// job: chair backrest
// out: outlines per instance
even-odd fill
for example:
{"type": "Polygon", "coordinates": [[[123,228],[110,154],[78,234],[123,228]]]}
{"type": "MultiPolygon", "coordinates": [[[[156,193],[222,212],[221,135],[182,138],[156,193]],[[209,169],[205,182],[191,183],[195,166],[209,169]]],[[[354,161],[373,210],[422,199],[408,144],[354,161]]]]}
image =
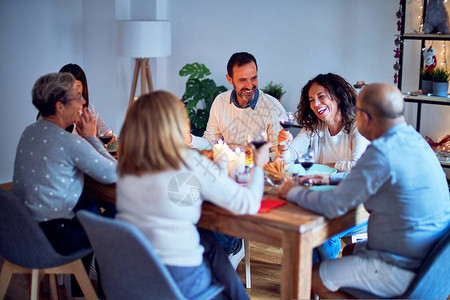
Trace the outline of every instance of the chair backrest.
{"type": "Polygon", "coordinates": [[[446,299],[450,293],[450,226],[448,226],[443,236],[432,248],[419,269],[417,274],[404,294],[398,297],[402,299],[446,299]]]}
{"type": "Polygon", "coordinates": [[[63,256],[57,253],[53,248],[45,235],[36,221],[32,219],[31,214],[21,201],[15,195],[8,191],[0,189],[0,255],[10,262],[25,268],[38,269],[50,268],[66,264],[79,258],[89,253],[91,249],[86,249],[79,251],[73,255],[67,256],[63,256]]]}
{"type": "Polygon", "coordinates": [[[122,221],[98,216],[84,210],[77,212],[77,216],[86,231],[92,246],[100,268],[102,284],[108,299],[185,299],[175,283],[166,267],[161,263],[150,243],[140,231],[132,225],[122,221]]]}
{"type": "MultiPolygon", "coordinates": [[[[450,272],[450,225],[446,230],[444,234],[432,248],[424,260],[416,275],[405,292],[401,295],[393,298],[398,299],[446,299],[450,293],[450,282],[449,278],[450,272]]],[[[350,288],[343,288],[342,290],[360,299],[375,299],[380,297],[361,290],[350,288]]]]}

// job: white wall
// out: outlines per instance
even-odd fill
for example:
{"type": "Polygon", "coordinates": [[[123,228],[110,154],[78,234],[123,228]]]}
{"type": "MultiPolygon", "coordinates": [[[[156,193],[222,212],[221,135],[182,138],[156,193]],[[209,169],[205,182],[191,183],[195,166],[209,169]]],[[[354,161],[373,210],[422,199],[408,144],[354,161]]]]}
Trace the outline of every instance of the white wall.
{"type": "MultiPolygon", "coordinates": [[[[199,0],[85,0],[72,1],[68,0],[0,0],[0,75],[0,132],[1,148],[0,183],[11,181],[16,146],[23,129],[35,119],[36,111],[31,102],[30,92],[33,84],[40,75],[58,71],[62,65],[71,62],[80,64],[86,72],[89,80],[90,98],[105,121],[119,131],[124,116],[131,83],[133,63],[132,59],[116,57],[115,20],[123,18],[169,19],[172,23],[172,56],[165,58],[151,58],[151,65],[155,89],[168,89],[180,97],[183,93],[186,79],[179,76],[178,71],[185,63],[200,62],[206,64],[212,71],[212,77],[217,83],[229,87],[225,78],[227,61],[233,52],[248,51],[255,55],[259,66],[259,83],[261,87],[271,80],[283,84],[287,92],[281,101],[287,110],[295,110],[299,97],[301,87],[311,78],[319,73],[328,72],[338,73],[352,83],[361,80],[368,82],[393,82],[394,46],[394,36],[396,29],[395,13],[398,9],[398,1],[386,0],[342,0],[338,1],[272,0],[227,1],[199,0]]],[[[424,128],[427,123],[436,124],[428,119],[422,120],[424,128]]]]}

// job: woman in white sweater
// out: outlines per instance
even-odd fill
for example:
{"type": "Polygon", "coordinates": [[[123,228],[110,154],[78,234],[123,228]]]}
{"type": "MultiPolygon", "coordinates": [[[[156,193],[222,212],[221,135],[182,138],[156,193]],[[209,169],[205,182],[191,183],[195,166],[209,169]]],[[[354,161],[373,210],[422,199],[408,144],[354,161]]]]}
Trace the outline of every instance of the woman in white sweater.
{"type": "MultiPolygon", "coordinates": [[[[287,145],[278,147],[279,155],[287,162],[291,162],[306,152],[309,146],[314,151],[315,163],[328,165],[335,168],[339,171],[349,171],[354,166],[370,142],[360,134],[356,128],[354,110],[357,95],[351,84],[339,75],[329,73],[327,74],[320,74],[307,82],[302,91],[296,114],[297,122],[303,127],[299,134],[287,145]]],[[[341,237],[347,236],[366,231],[366,222],[333,237],[320,246],[313,252],[314,262],[338,257],[341,247],[341,237]]],[[[282,129],[278,136],[278,142],[282,144],[293,137],[282,129]]]]}
{"type": "MultiPolygon", "coordinates": [[[[340,171],[349,171],[356,163],[370,142],[360,134],[356,127],[354,114],[352,110],[356,102],[356,93],[352,86],[343,78],[335,74],[329,73],[327,74],[320,74],[308,82],[302,89],[300,101],[297,108],[296,117],[298,124],[303,127],[301,131],[289,145],[279,147],[279,154],[287,162],[293,161],[300,155],[304,154],[309,146],[313,150],[318,164],[325,164],[333,167],[340,171]]],[[[278,142],[286,142],[289,138],[287,132],[283,130],[278,135],[278,142]]]]}
{"type": "Polygon", "coordinates": [[[190,129],[186,111],[182,103],[176,96],[164,91],[159,91],[141,96],[129,109],[121,133],[118,150],[119,158],[117,190],[117,218],[131,223],[143,232],[187,298],[194,297],[215,282],[224,286],[223,297],[231,299],[249,299],[238,276],[212,233],[205,230],[197,230],[196,226],[201,214],[201,206],[204,199],[237,214],[254,214],[258,211],[263,194],[263,175],[262,166],[269,160],[269,144],[262,148],[256,153],[255,166],[248,186],[241,186],[230,178],[214,164],[195,150],[190,149],[185,141],[190,129]]]}

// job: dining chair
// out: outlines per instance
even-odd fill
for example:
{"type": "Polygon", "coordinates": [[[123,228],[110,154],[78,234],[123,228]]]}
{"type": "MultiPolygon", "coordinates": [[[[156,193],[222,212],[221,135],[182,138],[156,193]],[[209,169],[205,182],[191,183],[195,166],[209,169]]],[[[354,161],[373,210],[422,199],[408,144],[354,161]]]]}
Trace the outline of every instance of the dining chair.
{"type": "Polygon", "coordinates": [[[0,255],[5,259],[2,268],[0,278],[0,299],[4,298],[10,281],[13,274],[22,274],[31,273],[31,299],[39,299],[39,285],[41,280],[45,274],[49,274],[50,280],[51,292],[54,299],[58,299],[58,295],[56,285],[55,274],[74,274],[86,299],[97,299],[96,293],[82,263],[81,258],[92,252],[90,248],[80,250],[67,256],[59,254],[55,251],[36,221],[32,219],[31,215],[28,210],[18,198],[10,192],[0,189],[0,255]]]}
{"type": "MultiPolygon", "coordinates": [[[[450,282],[449,278],[450,264],[450,225],[443,236],[432,248],[424,260],[416,275],[406,290],[402,295],[392,298],[393,299],[447,299],[450,294],[450,282]]],[[[343,291],[359,299],[376,299],[380,297],[361,290],[350,288],[342,288],[343,291]]]]}
{"type": "MultiPolygon", "coordinates": [[[[77,216],[84,228],[92,245],[102,275],[101,279],[105,293],[110,300],[129,299],[186,299],[171,276],[168,270],[160,260],[147,238],[133,225],[123,221],[99,216],[84,210],[77,211],[77,216]]],[[[203,294],[199,295],[196,299],[212,299],[221,292],[223,288],[212,284],[203,294]]]]}

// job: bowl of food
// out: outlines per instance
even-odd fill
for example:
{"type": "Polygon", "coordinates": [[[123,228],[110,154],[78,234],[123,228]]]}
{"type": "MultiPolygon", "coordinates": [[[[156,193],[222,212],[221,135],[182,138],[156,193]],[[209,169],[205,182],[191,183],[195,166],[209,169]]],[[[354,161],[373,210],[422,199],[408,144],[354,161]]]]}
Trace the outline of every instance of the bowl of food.
{"type": "Polygon", "coordinates": [[[281,160],[277,159],[277,160],[268,163],[264,165],[264,169],[265,179],[270,185],[275,187],[279,186],[287,180],[288,176],[286,169],[285,171],[286,164],[281,160]]]}

